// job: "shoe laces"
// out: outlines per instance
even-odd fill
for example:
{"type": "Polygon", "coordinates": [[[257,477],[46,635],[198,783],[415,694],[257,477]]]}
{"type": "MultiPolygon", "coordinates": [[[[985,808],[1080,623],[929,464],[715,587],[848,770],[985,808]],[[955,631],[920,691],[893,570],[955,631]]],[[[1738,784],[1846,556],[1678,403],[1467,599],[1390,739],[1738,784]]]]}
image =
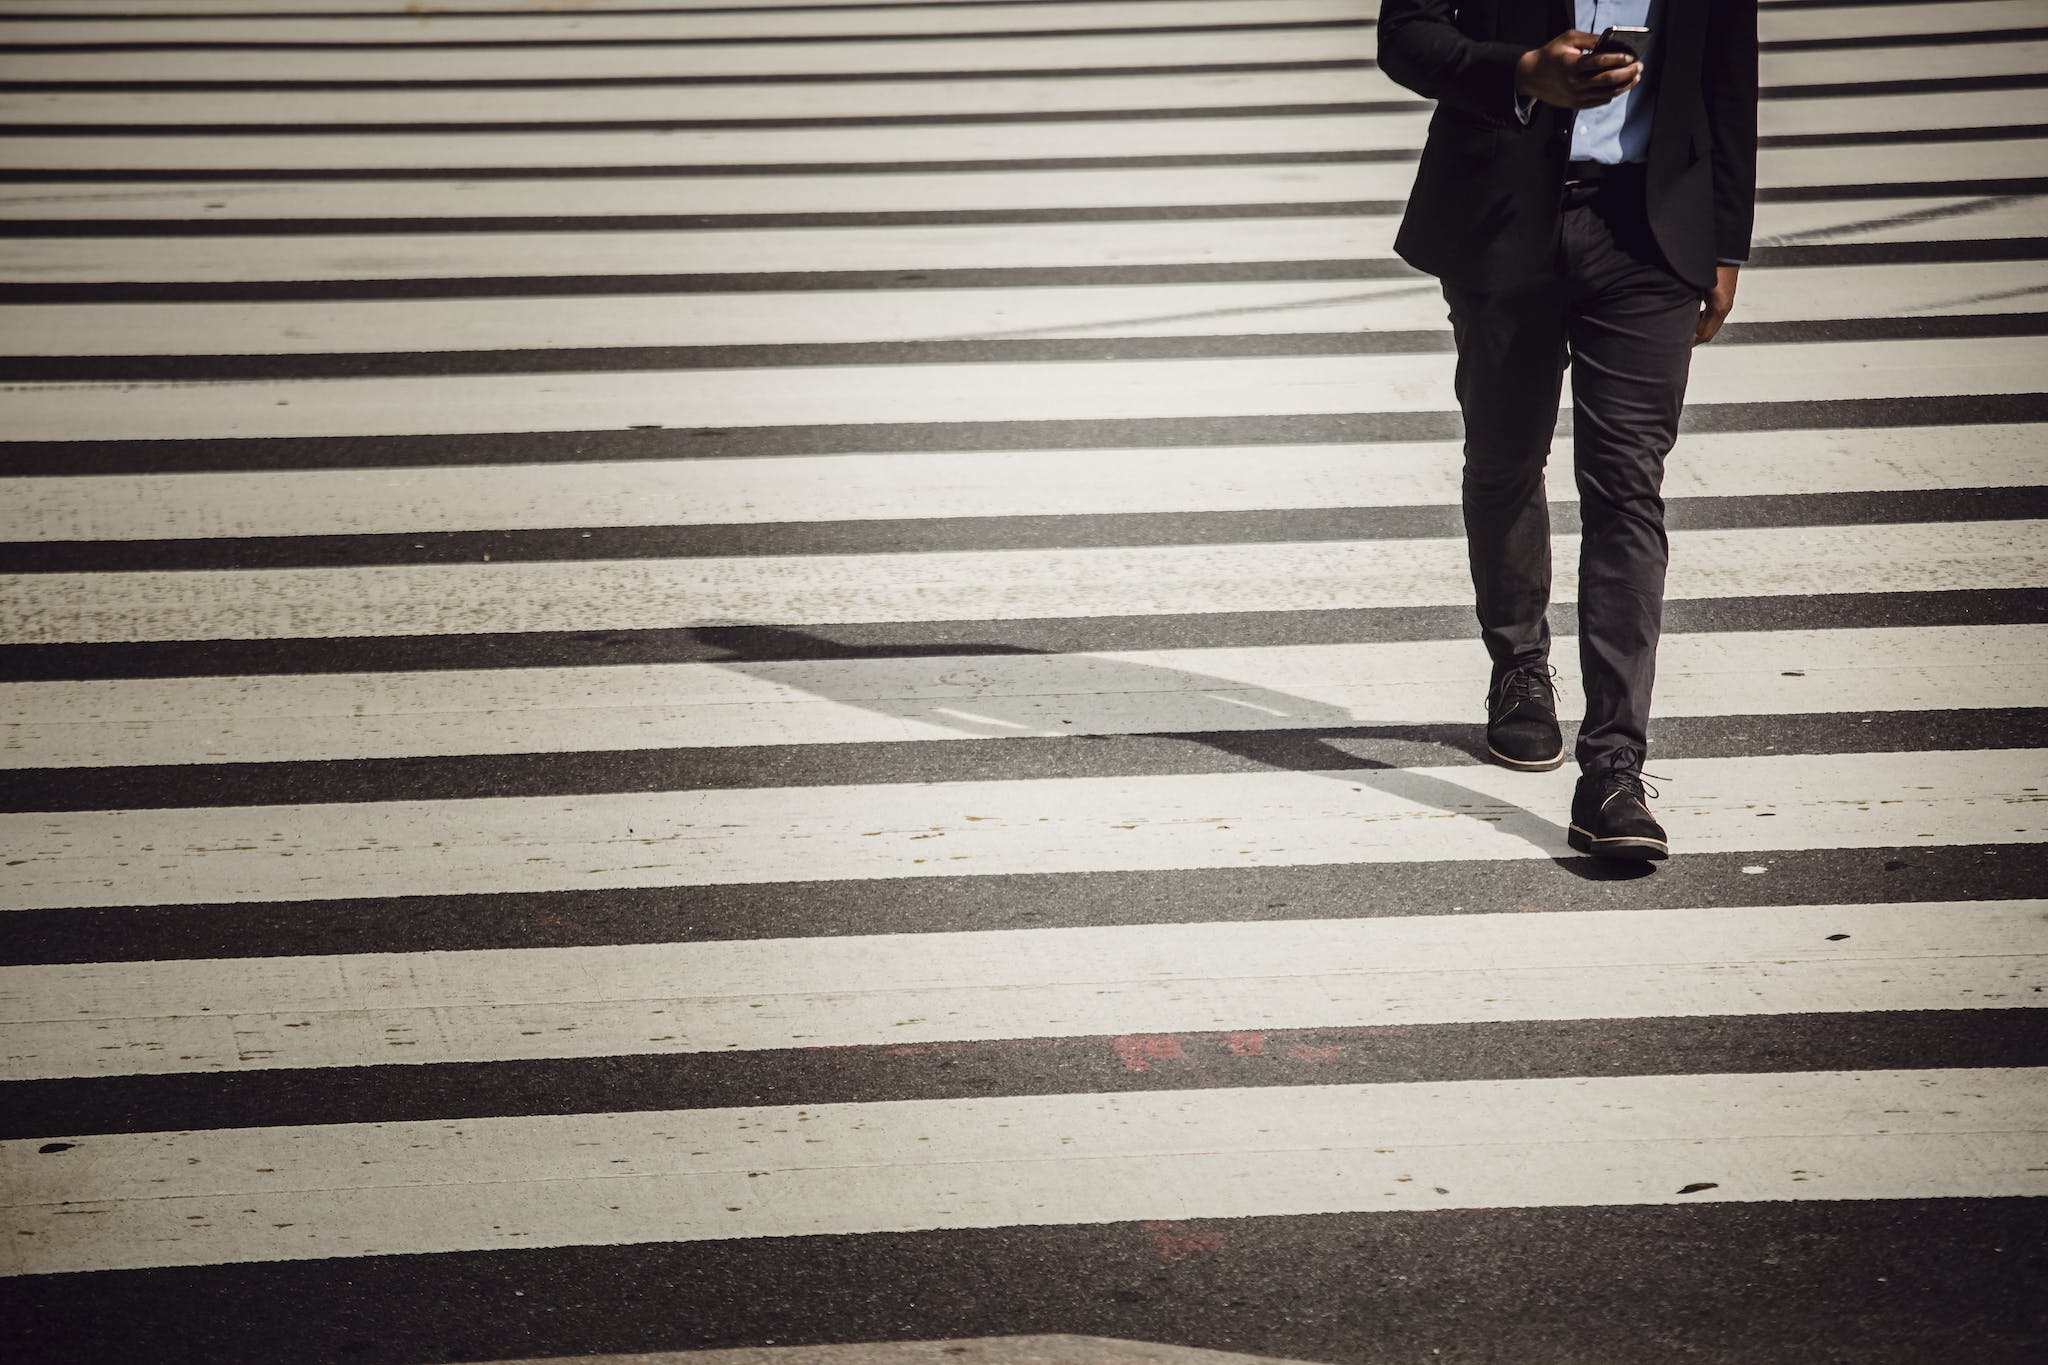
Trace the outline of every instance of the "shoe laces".
{"type": "Polygon", "coordinates": [[[1544,664],[1531,664],[1516,668],[1503,675],[1489,701],[1497,715],[1505,713],[1526,700],[1548,708],[1554,707],[1556,670],[1544,664]]]}
{"type": "Polygon", "coordinates": [[[1597,785],[1630,793],[1640,799],[1659,798],[1661,794],[1659,790],[1645,781],[1646,777],[1662,780],[1670,780],[1662,775],[1644,773],[1641,765],[1645,758],[1642,752],[1631,746],[1625,746],[1614,751],[1605,765],[1591,771],[1588,775],[1597,785]]]}

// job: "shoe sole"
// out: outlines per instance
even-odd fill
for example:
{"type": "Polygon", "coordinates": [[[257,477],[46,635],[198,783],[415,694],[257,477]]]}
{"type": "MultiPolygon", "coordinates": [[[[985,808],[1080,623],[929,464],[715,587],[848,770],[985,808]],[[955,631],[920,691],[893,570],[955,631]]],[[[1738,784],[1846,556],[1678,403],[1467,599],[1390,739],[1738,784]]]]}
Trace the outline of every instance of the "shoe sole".
{"type": "Polygon", "coordinates": [[[1669,855],[1668,845],[1664,842],[1644,837],[1626,837],[1596,838],[1580,827],[1572,825],[1568,827],[1568,843],[1574,850],[1594,856],[1637,861],[1665,861],[1669,855]]]}
{"type": "Polygon", "coordinates": [[[1489,745],[1487,751],[1496,765],[1519,771],[1550,771],[1561,767],[1566,759],[1562,747],[1554,757],[1542,760],[1517,760],[1501,753],[1489,745]]]}

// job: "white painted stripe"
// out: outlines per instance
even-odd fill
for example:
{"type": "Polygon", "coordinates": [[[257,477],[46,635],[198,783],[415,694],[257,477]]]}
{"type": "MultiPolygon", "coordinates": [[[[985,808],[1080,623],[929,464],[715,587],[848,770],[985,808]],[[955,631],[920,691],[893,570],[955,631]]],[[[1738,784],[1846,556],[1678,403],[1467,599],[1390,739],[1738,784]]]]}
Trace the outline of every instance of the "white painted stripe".
{"type": "MultiPolygon", "coordinates": [[[[707,346],[1328,332],[1419,328],[1447,332],[1443,298],[1432,282],[1404,279],[1012,288],[835,290],[823,298],[803,291],[240,303],[0,305],[0,334],[14,352],[42,355],[272,355],[404,350],[410,353],[627,346],[707,346]]],[[[2009,310],[2030,300],[1974,300],[1970,295],[2048,280],[2048,263],[2013,266],[1877,267],[1925,312],[2009,310]]],[[[1835,309],[1807,316],[1838,316],[1851,307],[1900,306],[1863,289],[1829,288],[1841,273],[1830,272],[1813,282],[1835,309]]],[[[987,241],[1004,259],[1032,250],[1033,227],[1012,227],[1010,241],[987,241]]],[[[1745,279],[1745,316],[1754,295],[1781,292],[1777,271],[1745,279]]],[[[1073,235],[1076,259],[1087,258],[1079,229],[1073,235]]],[[[579,239],[604,246],[597,233],[579,239]]]]}
{"type": "MultiPolygon", "coordinates": [[[[1076,223],[632,231],[474,232],[410,235],[356,233],[267,236],[0,239],[0,279],[21,282],[207,281],[562,276],[569,292],[577,277],[610,275],[1132,266],[1208,262],[1392,259],[1397,216],[1379,214],[1076,223]]],[[[1963,240],[2048,235],[2048,195],[2007,198],[1895,200],[1765,205],[1758,221],[1758,244],[1963,240]]],[[[756,295],[747,300],[659,297],[381,301],[378,306],[442,318],[480,314],[517,316],[518,311],[577,309],[631,319],[635,307],[667,315],[679,308],[819,310],[814,299],[756,295]]],[[[1124,287],[1139,301],[1165,286],[1098,286],[1085,291],[913,291],[888,305],[898,310],[940,309],[948,316],[996,311],[1003,323],[1030,299],[1106,300],[1091,324],[1122,316],[1124,287]]],[[[1978,278],[1992,290],[2030,287],[2037,263],[1967,263],[1915,267],[1897,278],[1928,282],[1897,305],[1899,313],[1943,306],[1946,295],[1982,292],[1941,282],[1978,278]]],[[[1269,294],[1291,307],[1303,300],[1370,300],[1400,285],[1349,280],[1201,286],[1220,297],[1269,294]]],[[[1749,276],[1743,298],[1798,282],[1802,294],[1843,309],[1842,296],[1888,299],[1894,282],[1873,277],[1773,273],[1768,284],[1749,276]],[[1855,290],[1828,288],[1835,278],[1856,281],[1855,290]]],[[[21,314],[25,326],[8,332],[45,355],[42,323],[74,314],[45,310],[21,314]]],[[[150,317],[150,305],[123,304],[76,316],[150,317]]],[[[277,314],[276,307],[217,306],[214,314],[259,319],[277,314]]],[[[345,319],[368,304],[320,304],[318,312],[345,319]]],[[[191,305],[156,305],[155,312],[204,320],[191,305]]],[[[867,319],[881,300],[830,313],[867,319]]],[[[843,325],[816,334],[825,339],[856,339],[843,325]]],[[[1057,325],[1028,313],[1012,327],[1057,325]]],[[[688,326],[717,325],[717,312],[688,326]]],[[[942,335],[972,332],[957,321],[942,335]]]]}
{"type": "MultiPolygon", "coordinates": [[[[1758,205],[1754,244],[1763,246],[1821,243],[1977,240],[2048,235],[2048,195],[1986,196],[1957,199],[1943,198],[1766,203],[1758,205]]],[[[1759,275],[1745,276],[1745,289],[1752,289],[1759,275]]]]}
{"type": "MultiPolygon", "coordinates": [[[[279,12],[279,0],[115,0],[120,13],[150,16],[189,14],[262,14],[279,12]]],[[[783,10],[796,2],[807,8],[823,7],[878,8],[878,0],[673,0],[669,7],[685,10],[763,8],[783,10]]],[[[560,12],[564,0],[431,0],[431,13],[473,13],[479,11],[513,11],[560,12]]],[[[90,15],[109,11],[109,0],[34,0],[35,10],[40,13],[90,15]]],[[[320,11],[381,16],[391,13],[391,0],[320,0],[320,11]]],[[[600,13],[613,10],[664,7],[645,0],[573,0],[576,10],[600,13]]],[[[928,5],[934,13],[946,13],[959,0],[879,0],[893,8],[899,4],[928,5]]],[[[1762,0],[1767,9],[1773,0],[1762,0]]]]}
{"type": "Polygon", "coordinates": [[[1769,189],[1818,186],[1960,181],[2041,176],[2048,171],[2048,142],[2036,138],[1942,143],[1764,149],[1759,155],[1758,187],[1769,189]]]}
{"type": "MultiPolygon", "coordinates": [[[[1811,84],[1848,84],[1877,81],[1963,78],[1979,75],[2036,75],[2048,66],[2048,43],[2035,41],[1966,43],[1764,52],[1759,63],[1763,89],[1811,84]]],[[[1924,97],[1894,98],[1891,117],[1877,116],[1867,127],[1908,130],[1917,126],[1909,109],[1924,102],[1924,97]]],[[[1934,22],[1915,26],[1923,30],[1950,31],[1937,10],[1934,22]]],[[[1831,37],[1853,30],[1834,28],[1831,37]]]]}
{"type": "MultiPolygon", "coordinates": [[[[0,25],[0,40],[9,44],[174,42],[409,43],[423,42],[672,41],[737,38],[786,40],[835,35],[884,37],[895,34],[1011,32],[1099,28],[1144,28],[1222,24],[1275,24],[1337,20],[1355,22],[1368,18],[1356,0],[1180,0],[1176,3],[987,6],[938,9],[859,8],[807,12],[797,9],[765,15],[681,11],[667,14],[584,13],[581,1],[553,12],[500,17],[474,16],[452,21],[395,4],[378,13],[343,19],[294,16],[284,6],[259,16],[79,22],[39,21],[40,15],[54,13],[38,0],[17,0],[37,16],[0,25]]],[[[120,12],[129,13],[125,0],[117,0],[120,12]]],[[[322,0],[320,11],[335,12],[322,0]]]]}
{"type": "MultiPolygon", "coordinates": [[[[834,290],[828,308],[804,291],[633,295],[216,303],[0,305],[0,330],[16,352],[40,355],[286,355],[603,347],[780,345],[1111,337],[1227,336],[1415,330],[1447,333],[1445,304],[1433,282],[1406,279],[913,290],[834,290]]],[[[2036,312],[2048,297],[2048,262],[1954,263],[1758,269],[1744,276],[1736,320],[1742,323],[2036,312]]],[[[1035,240],[1042,228],[976,229],[994,263],[1060,244],[1035,240]]],[[[574,269],[581,265],[566,242],[542,257],[574,269]]],[[[1317,242],[1284,228],[1254,241],[1293,238],[1307,253],[1317,242]]],[[[1248,223],[1234,223],[1219,238],[1246,242],[1248,223]]],[[[1076,259],[1086,259],[1082,229],[1067,233],[1076,259]]],[[[1964,227],[1996,228],[1985,213],[1957,220],[1964,227]]],[[[600,249],[610,245],[600,233],[570,238],[600,249]]],[[[1822,240],[1841,241],[1857,234],[1819,228],[1822,240]]],[[[529,269],[535,259],[510,257],[503,264],[529,269]]],[[[670,263],[650,252],[647,264],[659,269],[670,263]]],[[[1948,226],[1936,221],[1920,228],[1923,236],[1948,226]]]]}
{"type": "Polygon", "coordinates": [[[0,183],[0,211],[12,219],[54,217],[109,219],[533,216],[860,212],[1070,208],[1406,199],[1414,168],[1404,163],[1276,163],[1269,165],[879,174],[559,178],[407,180],[404,196],[393,196],[389,181],[151,182],[145,178],[114,184],[0,183]]]}
{"type": "MultiPolygon", "coordinates": [[[[612,46],[487,49],[460,53],[460,79],[577,79],[1041,70],[1060,70],[1373,59],[1374,42],[1371,28],[1352,29],[992,39],[851,41],[812,44],[736,43],[702,47],[612,46]]],[[[10,80],[160,82],[190,80],[413,80],[433,83],[450,77],[456,54],[429,49],[389,51],[160,51],[9,54],[0,58],[0,75],[10,80]]],[[[1997,53],[2017,44],[1984,49],[1993,65],[2007,64],[1997,53]]]]}
{"type": "MultiPolygon", "coordinates": [[[[193,14],[193,0],[34,0],[38,14],[118,14],[122,16],[163,16],[167,14],[193,14]]],[[[679,10],[744,10],[748,8],[789,8],[792,0],[682,0],[656,7],[647,0],[575,0],[575,9],[601,13],[610,10],[644,10],[648,8],[675,8],[679,10]]],[[[472,14],[478,10],[534,10],[538,12],[561,12],[561,0],[431,0],[435,14],[472,14]]],[[[804,9],[846,5],[850,8],[878,8],[882,5],[919,4],[942,14],[959,0],[801,0],[804,9]]],[[[206,14],[274,14],[279,8],[279,0],[205,0],[206,14]]],[[[392,0],[319,0],[319,10],[336,14],[390,14],[392,0]]]]}
{"type": "Polygon", "coordinates": [[[1760,10],[1760,36],[1765,42],[1807,39],[1836,39],[1847,33],[1862,36],[1963,32],[2037,26],[2044,23],[2040,0],[1977,0],[1973,3],[1843,5],[1814,9],[1783,7],[1764,0],[1760,10]]]}
{"type": "MultiPolygon", "coordinates": [[[[903,453],[507,465],[118,475],[0,479],[0,541],[159,539],[798,522],[1448,505],[1460,501],[1457,441],[1406,443],[903,453]]],[[[2041,482],[2048,432],[2038,425],[1989,425],[1787,430],[1760,441],[1750,432],[1685,435],[1668,464],[1664,492],[1672,498],[2029,486],[2041,482]]]]}
{"type": "MultiPolygon", "coordinates": [[[[1275,163],[1271,165],[837,175],[673,176],[592,179],[408,180],[396,196],[389,181],[153,182],[143,178],[117,184],[0,184],[0,214],[10,218],[168,219],[361,217],[540,216],[925,211],[1406,200],[1415,173],[1412,164],[1392,163],[1275,163]]],[[[1766,149],[1760,154],[1759,179],[1767,187],[1882,184],[2048,175],[2048,138],[1981,142],[1766,149]]]]}
{"type": "MultiPolygon", "coordinates": [[[[739,85],[687,88],[265,90],[189,92],[173,90],[119,94],[53,91],[0,94],[0,117],[13,124],[78,123],[119,125],[233,122],[255,130],[271,124],[383,123],[498,123],[840,118],[1206,108],[1331,104],[1418,99],[1378,71],[1247,72],[1212,75],[1071,76],[1052,81],[1040,79],[739,85]]],[[[1842,132],[1888,125],[1879,114],[1896,96],[1776,99],[1761,109],[1765,133],[1842,132]]],[[[1915,128],[1971,128],[2035,122],[2039,102],[2031,91],[1965,91],[1918,105],[1915,128]]]]}
{"type": "MultiPolygon", "coordinates": [[[[133,170],[143,173],[183,168],[376,170],[451,167],[706,166],[831,162],[937,162],[1104,156],[1197,156],[1405,150],[1421,145],[1428,116],[1422,113],[1240,117],[895,127],[579,132],[392,133],[369,139],[355,134],[304,134],[290,138],[168,135],[139,140],[129,136],[0,137],[0,158],[19,170],[133,170]]],[[[1898,104],[1888,96],[1884,100],[1812,101],[1766,106],[1765,134],[1817,134],[1860,130],[1872,123],[1880,105],[1898,104]]],[[[1938,122],[1916,121],[1917,126],[1967,127],[2026,121],[2036,110],[2032,93],[1977,92],[1945,99],[1938,122]]]]}
{"type": "MultiPolygon", "coordinates": [[[[0,238],[0,279],[24,282],[134,280],[140,272],[157,281],[228,281],[776,272],[787,271],[1139,266],[1152,264],[1392,257],[1393,220],[1385,217],[1323,217],[1133,222],[541,233],[498,232],[427,235],[358,234],[200,238],[0,238]]],[[[1356,292],[1355,284],[1323,282],[1324,292],[1356,292]]]]}
{"type": "MultiPolygon", "coordinates": [[[[1463,540],[1419,539],[1145,547],[573,561],[205,571],[46,573],[0,577],[0,633],[21,644],[218,639],[273,639],[648,629],[766,623],[788,626],[886,621],[970,621],[1230,612],[1330,610],[1454,604],[1470,600],[1463,540]]],[[[2048,587],[2048,522],[2008,521],[1676,532],[1667,592],[1672,599],[2048,587]]],[[[1557,539],[1555,585],[1560,601],[1576,593],[1576,538],[1557,539]]]]}
{"type": "MultiPolygon", "coordinates": [[[[1960,91],[1929,95],[1830,96],[1766,99],[1760,107],[1760,131],[1764,136],[1835,135],[1882,131],[1990,128],[2006,126],[2039,126],[2042,122],[2042,96],[2037,88],[2006,91],[1960,91]],[[1924,113],[1901,119],[1902,103],[1924,113]]],[[[2048,44],[2042,44],[2039,56],[2022,74],[2037,74],[2048,61],[2048,44]]],[[[1903,66],[1893,72],[1895,79],[1917,79],[1903,66]]],[[[1915,61],[1923,53],[1939,49],[1914,48],[1915,61]]],[[[1958,45],[1955,51],[1969,52],[1969,45],[1958,45]]],[[[1863,74],[1853,79],[1881,79],[1863,74]]]]}
{"type": "MultiPolygon", "coordinates": [[[[1972,3],[1943,3],[1938,6],[1886,4],[1832,7],[1813,13],[1761,0],[1761,35],[1765,41],[1835,37],[1846,32],[1870,36],[2022,27],[2038,24],[2038,0],[1976,0],[1972,3]]],[[[222,15],[279,13],[278,0],[118,0],[118,13],[145,17],[190,14],[222,15]]],[[[559,11],[562,0],[433,0],[431,12],[419,17],[431,23],[434,14],[485,11],[559,11]]],[[[109,12],[108,0],[34,0],[33,11],[39,14],[103,15],[109,12]]],[[[391,0],[321,0],[319,11],[381,17],[390,14],[391,0]]],[[[575,10],[582,15],[604,15],[608,10],[646,8],[650,0],[575,0],[575,10]]],[[[785,8],[791,0],[715,0],[715,5],[677,4],[678,9],[785,8]]],[[[803,0],[804,7],[875,8],[875,0],[803,0]]],[[[957,12],[943,0],[926,0],[932,18],[957,12]]],[[[1082,0],[1073,6],[1032,6],[1034,12],[1069,13],[1086,5],[1082,0]]],[[[1150,6],[1118,7],[1124,13],[1141,12],[1150,6]]],[[[919,0],[889,0],[892,9],[904,3],[917,4],[919,0]]]]}
{"type": "MultiPolygon", "coordinates": [[[[640,425],[678,429],[794,425],[1030,421],[1056,414],[1067,421],[1455,410],[1451,364],[1445,354],[1355,356],[1190,358],[1165,360],[826,366],[705,370],[216,382],[166,387],[128,382],[19,384],[0,388],[0,426],[15,440],[82,441],[617,430],[640,425]]],[[[1693,362],[1688,398],[1693,403],[1808,401],[2038,392],[2048,371],[2048,337],[1770,344],[1702,348],[1693,362]]]]}
{"type": "Polygon", "coordinates": [[[0,1012],[9,1040],[0,1080],[594,1057],[1054,1037],[1576,1019],[2039,1007],[2048,983],[2048,902],[2040,900],[1586,912],[1175,925],[513,950],[65,965],[0,968],[0,1012]]]}
{"type": "Polygon", "coordinates": [[[2048,1195],[2038,1069],[1980,1069],[1317,1086],[930,1101],[94,1136],[53,1160],[25,1141],[0,1147],[13,1190],[0,1274],[40,1274],[181,1264],[994,1226],[1488,1207],[2048,1195]]]}
{"type": "MultiPolygon", "coordinates": [[[[0,872],[0,903],[14,910],[836,880],[1463,860],[1520,861],[1568,856],[1562,825],[1575,774],[1529,774],[1467,764],[1456,767],[986,781],[0,816],[0,838],[12,855],[0,872]]],[[[1677,847],[1688,853],[1763,853],[1786,849],[2037,843],[2047,839],[2039,753],[2019,750],[1657,760],[1665,785],[1656,809],[1677,847]]]]}
{"type": "MultiPolygon", "coordinates": [[[[1094,36],[716,44],[708,47],[592,46],[487,49],[460,53],[463,79],[671,77],[1087,69],[1272,62],[1372,61],[1376,53],[1372,28],[1094,36]]],[[[0,58],[0,72],[14,80],[161,82],[191,80],[311,81],[364,79],[434,81],[450,78],[451,53],[432,50],[218,50],[13,53],[0,58]]],[[[1762,54],[1760,69],[1763,87],[2036,73],[2048,64],[2048,43],[2024,41],[1815,50],[1762,54]]],[[[1896,127],[1915,127],[1910,99],[1895,112],[1896,127]]]]}
{"type": "MultiPolygon", "coordinates": [[[[0,683],[0,769],[148,764],[207,764],[486,754],[624,751],[712,746],[771,746],[1475,723],[1487,661],[1469,640],[1006,656],[975,656],[396,673],[0,683]]],[[[2040,666],[2048,656],[2048,625],[1666,635],[1660,651],[1657,712],[1660,717],[1845,713],[2036,706],[2040,666]]],[[[1576,666],[1562,649],[1559,672],[1568,698],[1579,694],[1576,666]]]]}
{"type": "MultiPolygon", "coordinates": [[[[1415,112],[1103,121],[1082,119],[1014,124],[647,131],[388,133],[370,139],[357,134],[300,134],[289,138],[224,134],[180,135],[0,136],[0,159],[16,170],[131,169],[146,173],[176,169],[354,169],[677,165],[709,166],[793,163],[963,161],[1100,156],[1275,154],[1402,150],[1421,147],[1429,116],[1415,112]]],[[[1764,106],[1765,135],[1854,132],[1885,125],[1901,101],[1891,96],[1866,100],[1810,100],[1764,106]]],[[[1912,128],[1988,126],[2032,121],[2040,103],[2033,92],[1967,92],[1943,99],[1937,123],[1915,117],[1912,128]]]]}
{"type": "MultiPolygon", "coordinates": [[[[1375,70],[1348,69],[1122,76],[1078,75],[1059,77],[840,83],[772,83],[663,88],[618,87],[499,89],[485,88],[309,89],[201,91],[151,90],[119,93],[56,91],[0,93],[0,117],[9,122],[312,124],[331,122],[419,123],[582,122],[642,119],[682,122],[694,120],[838,118],[1311,104],[1420,99],[1375,70]]],[[[1944,116],[1938,105],[1926,113],[1944,116]]]]}
{"type": "Polygon", "coordinates": [[[267,169],[532,168],[665,165],[700,166],[1003,160],[1036,158],[1274,154],[1402,150],[1422,145],[1427,115],[1404,113],[940,125],[627,132],[306,134],[288,139],[223,135],[0,137],[0,162],[19,170],[114,169],[267,169]]]}

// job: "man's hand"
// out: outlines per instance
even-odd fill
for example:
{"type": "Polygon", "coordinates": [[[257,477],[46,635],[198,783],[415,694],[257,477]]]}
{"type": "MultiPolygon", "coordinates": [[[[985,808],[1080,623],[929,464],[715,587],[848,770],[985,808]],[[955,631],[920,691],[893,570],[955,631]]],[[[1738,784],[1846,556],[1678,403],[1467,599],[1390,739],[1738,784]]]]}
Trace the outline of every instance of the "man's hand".
{"type": "Polygon", "coordinates": [[[1599,41],[1597,35],[1570,29],[1541,47],[1525,52],[1517,63],[1515,86],[1517,94],[1565,109],[1586,109],[1606,104],[1635,86],[1642,74],[1642,63],[1623,53],[1589,54],[1599,41]]]}
{"type": "Polygon", "coordinates": [[[1694,345],[1701,345],[1712,340],[1731,311],[1734,303],[1740,266],[1718,265],[1715,286],[1703,297],[1701,316],[1695,331],[1694,345]]]}

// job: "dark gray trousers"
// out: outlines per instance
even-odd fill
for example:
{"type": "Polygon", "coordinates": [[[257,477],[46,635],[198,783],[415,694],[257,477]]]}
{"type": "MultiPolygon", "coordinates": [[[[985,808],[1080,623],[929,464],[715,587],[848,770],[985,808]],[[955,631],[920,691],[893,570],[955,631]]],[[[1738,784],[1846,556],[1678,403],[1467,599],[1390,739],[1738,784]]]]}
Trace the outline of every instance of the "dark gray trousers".
{"type": "Polygon", "coordinates": [[[1639,764],[1645,753],[1668,552],[1661,487],[1665,457],[1675,442],[1702,292],[1669,273],[1646,234],[1638,179],[1626,177],[1566,192],[1559,273],[1513,290],[1480,293],[1444,284],[1458,351],[1456,390],[1465,423],[1463,507],[1480,630],[1497,676],[1507,669],[1548,659],[1551,558],[1544,471],[1567,367],[1572,375],[1574,466],[1583,522],[1577,610],[1585,711],[1574,754],[1583,769],[1605,767],[1627,748],[1639,764]]]}

